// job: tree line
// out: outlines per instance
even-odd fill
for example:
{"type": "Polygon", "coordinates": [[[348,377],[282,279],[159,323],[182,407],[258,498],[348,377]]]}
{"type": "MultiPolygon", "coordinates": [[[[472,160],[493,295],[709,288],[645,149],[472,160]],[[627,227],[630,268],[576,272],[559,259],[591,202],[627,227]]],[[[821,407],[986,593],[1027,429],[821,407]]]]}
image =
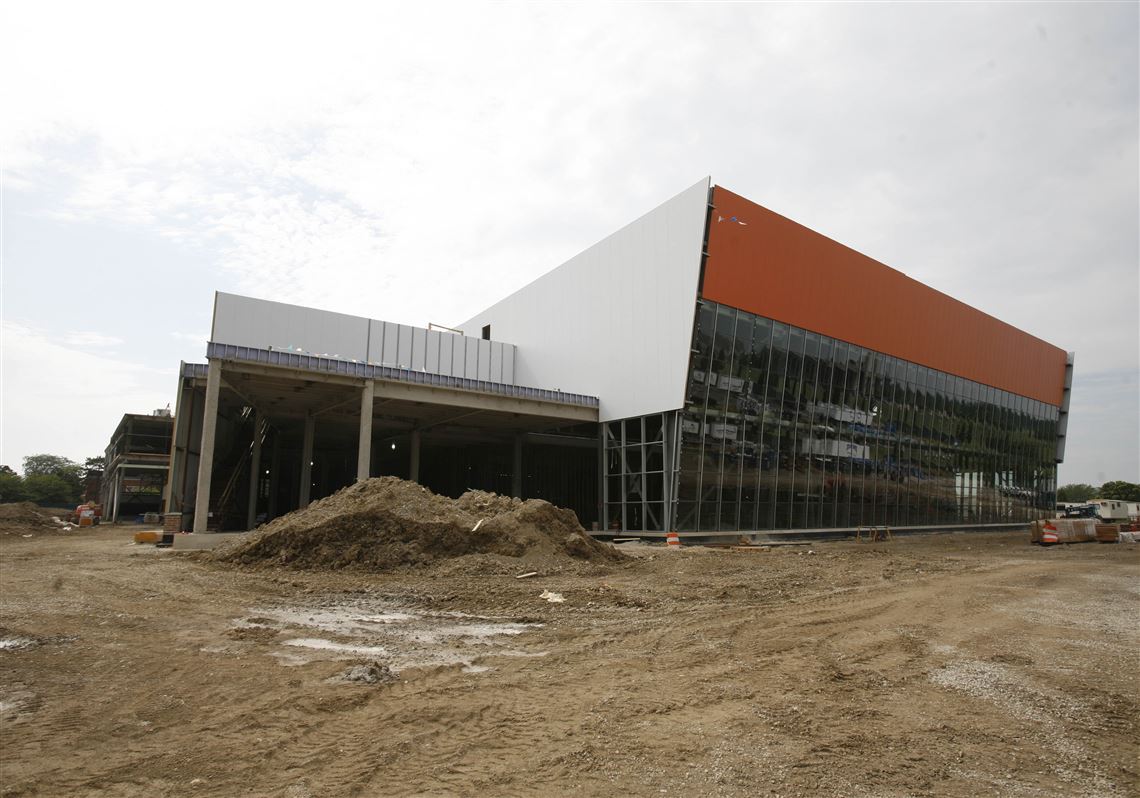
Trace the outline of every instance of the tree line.
{"type": "Polygon", "coordinates": [[[0,503],[30,501],[43,506],[56,506],[69,507],[78,504],[83,498],[85,482],[91,471],[103,471],[104,457],[89,457],[81,464],[64,457],[47,454],[26,456],[23,460],[23,474],[18,473],[7,465],[0,465],[0,503]]]}
{"type": "Polygon", "coordinates": [[[1067,484],[1059,488],[1057,492],[1057,501],[1068,503],[1082,503],[1094,499],[1107,499],[1134,502],[1140,502],[1140,484],[1117,480],[1106,482],[1099,487],[1090,484],[1080,483],[1067,484]]]}

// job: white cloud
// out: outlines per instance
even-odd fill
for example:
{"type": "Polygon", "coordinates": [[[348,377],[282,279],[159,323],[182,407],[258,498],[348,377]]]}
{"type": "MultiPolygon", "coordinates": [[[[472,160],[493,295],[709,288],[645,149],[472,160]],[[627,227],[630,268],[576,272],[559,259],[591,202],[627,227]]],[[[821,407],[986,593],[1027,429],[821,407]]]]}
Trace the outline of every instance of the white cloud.
{"type": "Polygon", "coordinates": [[[202,345],[209,340],[210,336],[209,331],[194,332],[176,331],[170,331],[169,335],[178,341],[197,345],[202,345]]]}
{"type": "Polygon", "coordinates": [[[101,348],[114,347],[124,343],[121,338],[92,331],[79,331],[65,334],[62,338],[62,343],[68,346],[83,348],[101,348]]]}
{"type": "Polygon", "coordinates": [[[1109,480],[1140,481],[1140,397],[1140,375],[1134,370],[1119,372],[1075,373],[1070,412],[1065,463],[1058,467],[1060,484],[1079,482],[1097,485],[1109,480]]]}
{"type": "Polygon", "coordinates": [[[128,412],[146,413],[168,404],[176,378],[174,369],[156,370],[117,358],[95,354],[65,345],[38,330],[9,322],[2,323],[3,377],[0,393],[0,462],[20,470],[23,456],[36,453],[53,453],[78,461],[102,453],[121,416],[128,412]]]}

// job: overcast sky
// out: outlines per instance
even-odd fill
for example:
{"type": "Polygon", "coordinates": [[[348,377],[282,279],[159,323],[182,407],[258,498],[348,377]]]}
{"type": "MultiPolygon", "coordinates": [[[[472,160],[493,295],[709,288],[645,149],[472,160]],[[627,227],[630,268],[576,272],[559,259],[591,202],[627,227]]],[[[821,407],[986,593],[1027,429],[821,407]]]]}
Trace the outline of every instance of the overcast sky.
{"type": "Polygon", "coordinates": [[[1138,75],[1138,4],[535,5],[483,4],[92,3],[8,2],[0,10],[0,155],[2,161],[3,355],[1,462],[20,469],[24,456],[45,451],[78,459],[101,453],[121,414],[173,405],[179,360],[202,362],[215,289],[419,325],[461,322],[704,176],[1077,355],[1069,447],[1061,482],[1140,481],[1138,75]]]}

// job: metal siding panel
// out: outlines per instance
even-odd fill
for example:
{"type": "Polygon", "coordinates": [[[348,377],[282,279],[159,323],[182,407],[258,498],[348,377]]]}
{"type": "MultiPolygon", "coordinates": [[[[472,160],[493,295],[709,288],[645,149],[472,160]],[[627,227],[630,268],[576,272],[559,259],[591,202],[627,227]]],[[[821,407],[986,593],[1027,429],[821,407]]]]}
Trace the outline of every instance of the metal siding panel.
{"type": "Polygon", "coordinates": [[[478,339],[468,337],[464,337],[465,358],[463,376],[468,379],[478,379],[478,339]]]}
{"type": "Polygon", "coordinates": [[[215,313],[212,337],[217,342],[264,349],[287,350],[290,346],[295,351],[334,354],[346,359],[361,359],[365,357],[368,340],[368,320],[360,317],[218,292],[215,303],[215,313]]]}
{"type": "Polygon", "coordinates": [[[411,338],[412,342],[412,346],[409,361],[411,370],[421,371],[425,370],[427,342],[427,330],[419,328],[410,328],[412,332],[411,338]]]}
{"type": "Polygon", "coordinates": [[[410,368],[412,353],[412,342],[413,328],[402,324],[398,326],[398,342],[396,364],[401,368],[410,368]]]}
{"type": "Polygon", "coordinates": [[[502,365],[503,355],[502,357],[503,344],[499,342],[491,342],[490,363],[490,379],[495,382],[502,382],[502,365]]]}
{"type": "Polygon", "coordinates": [[[458,378],[465,377],[466,361],[465,346],[466,338],[458,336],[453,339],[452,371],[452,375],[458,378]]]}
{"type": "Polygon", "coordinates": [[[398,358],[398,347],[399,325],[389,322],[384,322],[384,341],[382,361],[383,365],[390,366],[396,365],[398,358]]]}
{"type": "Polygon", "coordinates": [[[477,361],[478,379],[483,380],[490,380],[491,350],[491,342],[481,339],[476,339],[478,352],[477,361]]]}
{"type": "Polygon", "coordinates": [[[454,374],[453,363],[453,347],[456,337],[452,334],[441,334],[440,340],[439,359],[439,373],[450,376],[454,374]]]}
{"type": "Polygon", "coordinates": [[[369,340],[367,350],[367,362],[380,362],[382,357],[384,322],[376,320],[371,320],[369,332],[369,340]]]}
{"type": "Polygon", "coordinates": [[[709,232],[709,258],[702,290],[706,298],[1008,391],[1057,406],[1061,400],[1065,370],[1065,351],[915,280],[891,268],[718,186],[713,192],[717,217],[737,216],[748,224],[713,223],[709,232]]]}
{"type": "Polygon", "coordinates": [[[706,178],[458,327],[469,335],[478,335],[483,325],[490,323],[497,339],[516,345],[509,382],[522,386],[551,388],[600,397],[599,416],[603,421],[677,409],[683,406],[710,183],[706,178]]]}
{"type": "Polygon", "coordinates": [[[437,331],[427,331],[426,341],[425,370],[431,373],[440,373],[440,359],[441,333],[437,331]]]}
{"type": "Polygon", "coordinates": [[[503,376],[502,383],[510,385],[515,385],[514,374],[515,345],[505,345],[503,355],[503,376]]]}

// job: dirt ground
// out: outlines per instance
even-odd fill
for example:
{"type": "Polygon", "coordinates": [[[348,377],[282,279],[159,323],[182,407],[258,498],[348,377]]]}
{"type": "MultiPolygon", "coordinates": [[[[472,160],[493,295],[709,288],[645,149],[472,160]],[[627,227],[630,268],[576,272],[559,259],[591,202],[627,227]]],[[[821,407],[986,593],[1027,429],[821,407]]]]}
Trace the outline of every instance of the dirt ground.
{"type": "Polygon", "coordinates": [[[754,551],[642,548],[626,563],[552,565],[523,580],[511,558],[477,554],[401,575],[245,569],[198,556],[130,544],[133,528],[99,528],[66,535],[0,538],[0,796],[215,796],[547,795],[904,796],[1139,796],[1140,546],[1087,544],[1045,549],[1028,545],[1027,534],[964,534],[901,538],[885,544],[828,543],[754,551]]]}

